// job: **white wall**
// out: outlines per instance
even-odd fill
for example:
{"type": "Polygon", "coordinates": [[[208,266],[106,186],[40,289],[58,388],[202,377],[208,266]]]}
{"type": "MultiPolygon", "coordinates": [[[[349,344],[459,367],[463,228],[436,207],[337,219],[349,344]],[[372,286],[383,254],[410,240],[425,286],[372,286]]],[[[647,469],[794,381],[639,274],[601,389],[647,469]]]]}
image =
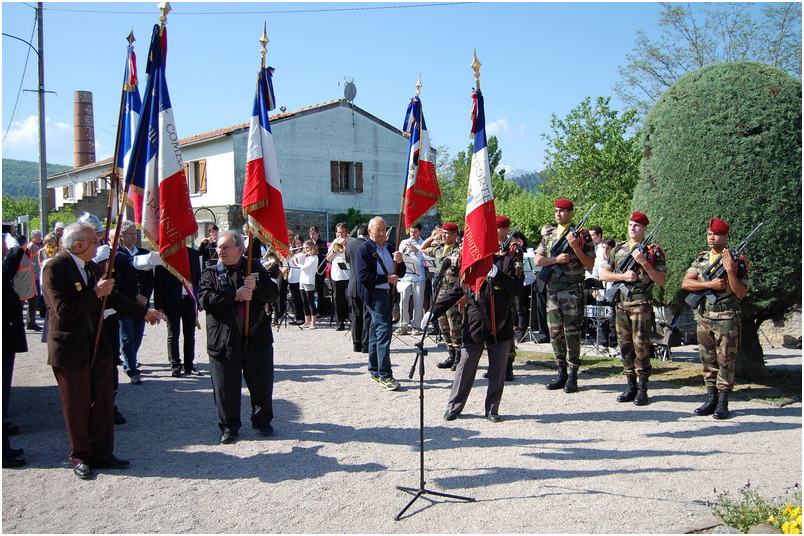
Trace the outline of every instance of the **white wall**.
{"type": "Polygon", "coordinates": [[[182,158],[186,162],[202,159],[206,159],[207,173],[207,193],[191,195],[192,207],[229,205],[235,203],[234,180],[234,156],[231,136],[226,136],[209,141],[182,147],[182,158]]]}

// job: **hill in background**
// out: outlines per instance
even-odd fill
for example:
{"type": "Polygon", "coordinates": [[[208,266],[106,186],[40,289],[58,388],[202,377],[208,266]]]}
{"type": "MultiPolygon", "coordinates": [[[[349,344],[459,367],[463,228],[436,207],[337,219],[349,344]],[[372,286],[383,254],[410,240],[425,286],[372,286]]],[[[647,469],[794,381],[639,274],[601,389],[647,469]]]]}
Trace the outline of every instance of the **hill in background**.
{"type": "Polygon", "coordinates": [[[506,173],[506,180],[512,181],[524,190],[535,193],[544,179],[543,175],[537,172],[527,173],[519,174],[513,177],[509,177],[506,173]]]}
{"type": "MultiPolygon", "coordinates": [[[[39,166],[38,162],[25,161],[2,158],[2,195],[7,195],[13,198],[24,197],[39,197],[39,166]]],[[[72,166],[61,165],[57,164],[47,164],[47,171],[48,175],[71,169],[72,166]]]]}

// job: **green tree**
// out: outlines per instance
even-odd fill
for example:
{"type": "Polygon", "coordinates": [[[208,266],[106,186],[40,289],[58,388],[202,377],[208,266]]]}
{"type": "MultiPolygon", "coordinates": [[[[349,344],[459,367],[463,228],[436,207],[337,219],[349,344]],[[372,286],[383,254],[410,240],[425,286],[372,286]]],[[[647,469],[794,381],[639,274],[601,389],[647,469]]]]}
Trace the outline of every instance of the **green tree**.
{"type": "MultiPolygon", "coordinates": [[[[451,165],[446,170],[445,176],[438,174],[442,197],[437,207],[443,221],[455,222],[461,227],[465,219],[466,201],[468,187],[469,173],[473,151],[473,145],[469,144],[467,151],[462,151],[451,161],[451,165]]],[[[496,170],[502,157],[502,152],[499,148],[497,136],[492,136],[487,139],[487,143],[490,165],[493,175],[492,180],[499,175],[493,170],[496,170]]],[[[495,187],[494,181],[491,187],[495,187]]],[[[495,189],[495,197],[497,193],[495,189]]]]}
{"type": "Polygon", "coordinates": [[[667,216],[658,239],[667,251],[668,284],[656,295],[664,302],[681,304],[685,294],[679,287],[685,272],[698,253],[706,249],[705,230],[710,217],[718,217],[731,223],[730,246],[736,246],[759,222],[766,222],[760,236],[750,244],[746,254],[751,266],[751,290],[742,303],[742,336],[736,372],[745,377],[767,375],[758,336],[759,325],[766,319],[779,319],[792,308],[800,306],[802,257],[801,242],[802,115],[801,82],[780,69],[759,63],[733,62],[709,66],[684,76],[663,95],[649,113],[643,132],[644,153],[640,182],[635,192],[633,206],[642,208],[653,217],[667,216]]]}
{"type": "Polygon", "coordinates": [[[631,199],[639,177],[639,165],[641,154],[639,134],[629,134],[636,122],[636,110],[629,110],[622,114],[610,107],[610,97],[597,97],[593,105],[591,97],[587,97],[562,120],[554,114],[551,119],[552,134],[542,134],[548,143],[546,181],[543,191],[553,197],[568,197],[582,210],[587,210],[594,203],[598,204],[586,225],[596,224],[601,226],[607,236],[624,237],[631,199]]]}
{"type": "Polygon", "coordinates": [[[345,222],[350,232],[355,227],[361,224],[367,224],[372,217],[362,214],[360,210],[353,208],[349,208],[347,213],[339,213],[332,216],[332,230],[334,233],[334,226],[340,222],[345,222]]]}
{"type": "Polygon", "coordinates": [[[4,220],[12,220],[18,216],[28,215],[33,216],[39,213],[39,203],[37,198],[33,197],[20,197],[14,198],[8,195],[3,195],[2,198],[3,202],[2,211],[2,216],[4,220]]]}
{"type": "Polygon", "coordinates": [[[802,67],[801,3],[764,3],[759,16],[755,15],[755,4],[744,2],[677,4],[662,3],[663,8],[658,25],[661,31],[657,40],[651,40],[643,29],[638,31],[632,53],[627,55],[628,64],[618,67],[620,78],[614,89],[623,102],[645,114],[664,91],[685,74],[711,64],[735,61],[756,61],[766,63],[783,69],[800,80],[802,67]]]}

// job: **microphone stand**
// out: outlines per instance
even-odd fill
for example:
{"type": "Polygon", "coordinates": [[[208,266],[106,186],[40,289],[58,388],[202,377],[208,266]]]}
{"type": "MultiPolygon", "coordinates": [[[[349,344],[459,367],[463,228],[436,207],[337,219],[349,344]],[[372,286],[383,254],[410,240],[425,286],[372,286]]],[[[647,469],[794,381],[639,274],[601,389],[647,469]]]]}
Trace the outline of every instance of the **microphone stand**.
{"type": "MultiPolygon", "coordinates": [[[[422,332],[421,340],[415,344],[417,350],[416,357],[409,373],[409,379],[412,379],[418,361],[419,367],[419,392],[420,412],[419,435],[420,467],[420,479],[419,488],[414,488],[397,486],[398,490],[415,495],[400,512],[394,518],[397,522],[401,517],[418,498],[425,494],[471,502],[475,502],[474,498],[466,497],[438,492],[426,489],[426,483],[424,477],[424,455],[425,451],[424,442],[424,378],[425,372],[424,357],[428,355],[428,350],[424,348],[424,341],[427,335],[429,328],[429,324],[422,332]]],[[[434,291],[433,295],[437,297],[443,277],[438,283],[434,291]]]]}

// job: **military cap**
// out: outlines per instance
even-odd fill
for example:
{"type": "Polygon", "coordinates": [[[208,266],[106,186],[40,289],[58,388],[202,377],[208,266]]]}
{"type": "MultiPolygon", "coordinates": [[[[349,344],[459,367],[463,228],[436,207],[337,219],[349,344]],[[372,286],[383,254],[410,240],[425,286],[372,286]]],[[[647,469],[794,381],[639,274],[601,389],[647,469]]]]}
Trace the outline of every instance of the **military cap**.
{"type": "Polygon", "coordinates": [[[554,203],[555,207],[561,209],[575,210],[574,209],[574,207],[573,202],[567,199],[561,198],[562,199],[557,199],[554,203]]]}
{"type": "Polygon", "coordinates": [[[446,231],[454,232],[458,232],[458,228],[457,224],[449,222],[448,222],[441,224],[441,228],[446,231]]]}
{"type": "Polygon", "coordinates": [[[728,223],[724,221],[717,218],[712,218],[709,223],[709,230],[714,233],[721,235],[729,234],[730,227],[728,223]]]}
{"type": "Polygon", "coordinates": [[[499,228],[509,228],[510,226],[510,219],[505,216],[501,215],[497,215],[496,218],[496,227],[499,228]]]}
{"type": "Polygon", "coordinates": [[[629,221],[633,221],[642,225],[646,226],[650,223],[647,215],[639,211],[635,211],[630,215],[629,221]]]}

